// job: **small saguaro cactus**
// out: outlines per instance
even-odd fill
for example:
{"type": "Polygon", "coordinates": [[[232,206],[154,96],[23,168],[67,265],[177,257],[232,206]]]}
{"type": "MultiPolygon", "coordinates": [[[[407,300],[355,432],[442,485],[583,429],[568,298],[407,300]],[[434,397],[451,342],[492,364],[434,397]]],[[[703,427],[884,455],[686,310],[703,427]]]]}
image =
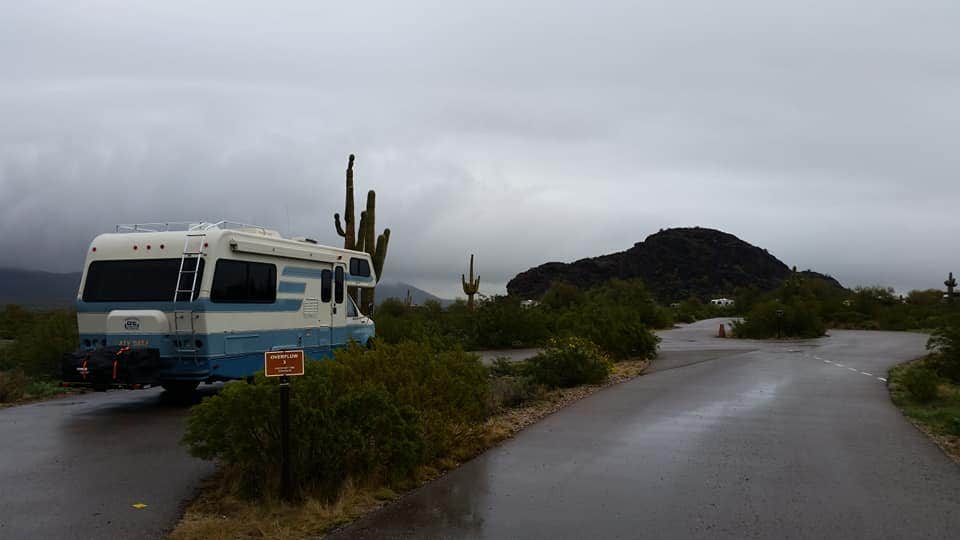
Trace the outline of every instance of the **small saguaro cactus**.
{"type": "MultiPolygon", "coordinates": [[[[375,194],[373,190],[368,191],[366,209],[361,212],[359,227],[354,228],[355,222],[353,169],[355,156],[350,153],[346,173],[346,187],[344,225],[341,227],[340,214],[336,213],[334,218],[337,234],[344,238],[344,248],[359,251],[364,251],[370,255],[373,262],[377,282],[380,282],[390,236],[390,229],[385,229],[381,235],[375,235],[375,194]]],[[[360,308],[363,313],[372,313],[374,304],[374,288],[364,288],[359,299],[360,308]]],[[[350,288],[349,293],[354,299],[358,299],[357,288],[350,288]]]]}
{"type": "Polygon", "coordinates": [[[470,260],[469,281],[467,281],[466,276],[462,273],[462,285],[464,293],[468,296],[467,306],[469,310],[473,311],[475,306],[474,301],[474,295],[478,293],[480,278],[478,274],[474,279],[474,255],[471,253],[470,260]]]}
{"type": "Polygon", "coordinates": [[[957,282],[952,273],[950,272],[947,279],[944,283],[947,289],[947,301],[952,302],[954,298],[954,290],[957,286],[957,282]]]}

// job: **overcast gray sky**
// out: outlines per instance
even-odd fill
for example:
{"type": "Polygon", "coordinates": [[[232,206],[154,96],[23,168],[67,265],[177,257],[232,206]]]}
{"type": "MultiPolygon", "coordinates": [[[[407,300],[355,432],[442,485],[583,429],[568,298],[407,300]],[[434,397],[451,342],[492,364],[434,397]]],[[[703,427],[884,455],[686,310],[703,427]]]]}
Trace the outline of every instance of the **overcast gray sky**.
{"type": "Polygon", "coordinates": [[[767,249],[788,264],[832,274],[847,285],[882,283],[905,289],[941,286],[947,270],[959,271],[960,152],[955,149],[960,127],[960,3],[953,1],[848,1],[494,2],[443,2],[39,1],[5,2],[0,24],[0,265],[77,272],[91,237],[121,222],[228,218],[256,222],[337,244],[331,214],[342,211],[345,156],[356,152],[357,205],[368,188],[376,188],[378,226],[393,229],[385,278],[406,281],[446,297],[456,295],[471,252],[476,253],[484,293],[500,292],[513,274],[549,260],[567,261],[625,249],[661,228],[697,225],[722,229],[767,249]]]}

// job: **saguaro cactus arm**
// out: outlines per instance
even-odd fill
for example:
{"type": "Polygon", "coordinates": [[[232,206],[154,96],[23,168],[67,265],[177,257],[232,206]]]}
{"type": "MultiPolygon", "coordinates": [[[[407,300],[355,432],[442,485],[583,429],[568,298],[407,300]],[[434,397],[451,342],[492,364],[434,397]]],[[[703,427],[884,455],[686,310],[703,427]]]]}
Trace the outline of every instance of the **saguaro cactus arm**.
{"type": "Polygon", "coordinates": [[[387,250],[391,233],[389,229],[385,229],[383,234],[379,235],[377,238],[376,246],[372,257],[378,283],[381,278],[382,271],[387,253],[387,250]]]}

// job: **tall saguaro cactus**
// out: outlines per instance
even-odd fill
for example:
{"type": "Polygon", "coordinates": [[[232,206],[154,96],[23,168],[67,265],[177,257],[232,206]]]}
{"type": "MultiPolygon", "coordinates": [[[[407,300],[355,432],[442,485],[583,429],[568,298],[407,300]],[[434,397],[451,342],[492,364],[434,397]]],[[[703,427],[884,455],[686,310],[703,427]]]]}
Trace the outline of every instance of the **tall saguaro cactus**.
{"type": "Polygon", "coordinates": [[[947,288],[947,302],[953,302],[954,296],[954,290],[958,284],[951,271],[947,279],[944,283],[947,288]]]}
{"type": "MultiPolygon", "coordinates": [[[[378,283],[381,278],[391,232],[389,228],[384,229],[383,234],[375,235],[375,204],[376,196],[374,190],[368,191],[366,208],[361,214],[356,250],[368,253],[372,260],[377,281],[378,283]]],[[[362,288],[361,293],[361,311],[368,314],[372,313],[375,300],[375,288],[362,288]]]]}
{"type": "Polygon", "coordinates": [[[344,238],[344,249],[355,250],[356,238],[354,227],[355,223],[354,194],[353,167],[355,159],[354,155],[350,154],[348,160],[348,167],[346,171],[346,188],[345,203],[344,222],[346,229],[341,226],[339,213],[335,213],[335,225],[338,235],[344,238]]]}
{"type": "MultiPolygon", "coordinates": [[[[375,235],[375,210],[376,198],[375,191],[369,190],[367,196],[366,209],[361,212],[359,227],[354,230],[355,219],[353,169],[355,157],[352,153],[349,158],[346,174],[346,190],[344,220],[344,226],[341,226],[339,212],[334,217],[335,225],[338,235],[344,238],[344,248],[368,253],[372,259],[378,284],[381,278],[390,236],[390,228],[385,229],[381,235],[375,235]]],[[[374,288],[363,288],[360,294],[359,301],[361,311],[366,314],[372,314],[375,297],[374,288]]],[[[349,294],[356,300],[358,297],[356,288],[350,288],[349,294]]]]}
{"type": "Polygon", "coordinates": [[[470,278],[467,282],[465,275],[462,273],[462,285],[464,293],[468,296],[468,302],[467,300],[468,309],[472,311],[475,307],[474,300],[474,295],[478,293],[480,278],[478,274],[474,279],[474,255],[471,253],[470,260],[470,268],[469,272],[470,278]]]}

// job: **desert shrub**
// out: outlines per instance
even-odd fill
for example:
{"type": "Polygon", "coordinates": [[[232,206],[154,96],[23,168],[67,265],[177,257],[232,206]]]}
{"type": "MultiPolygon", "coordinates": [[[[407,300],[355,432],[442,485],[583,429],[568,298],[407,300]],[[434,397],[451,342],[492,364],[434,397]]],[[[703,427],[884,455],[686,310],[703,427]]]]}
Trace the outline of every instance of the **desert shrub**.
{"type": "Polygon", "coordinates": [[[564,310],[579,306],[585,301],[585,293],[575,286],[566,282],[561,281],[550,284],[552,285],[542,297],[540,301],[541,305],[554,310],[564,310]]]}
{"type": "Polygon", "coordinates": [[[902,376],[901,381],[908,392],[916,401],[923,402],[927,402],[931,401],[937,397],[939,379],[935,371],[926,367],[916,366],[910,366],[902,376]]]}
{"type": "Polygon", "coordinates": [[[952,416],[946,423],[945,430],[948,434],[956,436],[960,436],[960,416],[952,416]]]}
{"type": "Polygon", "coordinates": [[[7,403],[19,400],[25,395],[30,380],[19,370],[12,370],[10,371],[0,371],[0,403],[7,403]]]}
{"type": "MultiPolygon", "coordinates": [[[[30,377],[43,379],[58,378],[60,374],[60,362],[64,353],[76,350],[78,346],[78,333],[75,312],[64,310],[44,312],[29,312],[27,316],[15,309],[16,316],[24,318],[8,322],[8,328],[15,328],[16,345],[5,348],[2,355],[4,365],[0,369],[20,369],[30,377]]],[[[5,313],[10,317],[10,309],[5,313]]]]}
{"type": "MultiPolygon", "coordinates": [[[[381,344],[370,352],[355,346],[338,352],[334,360],[308,363],[305,375],[291,380],[291,426],[295,455],[293,461],[298,492],[315,494],[330,499],[336,496],[346,480],[395,482],[410,477],[415,467],[445,455],[463,436],[469,436],[486,415],[489,407],[489,373],[476,356],[458,350],[439,352],[426,345],[407,342],[399,345],[381,344]]],[[[279,442],[279,413],[277,403],[277,382],[258,375],[252,384],[233,383],[191,410],[184,440],[193,456],[216,460],[240,473],[238,491],[245,496],[259,496],[276,491],[279,442]]]]}
{"type": "Polygon", "coordinates": [[[529,372],[534,382],[551,388],[562,387],[570,387],[585,384],[596,384],[605,381],[611,370],[611,362],[605,353],[596,345],[587,339],[575,337],[570,337],[551,341],[543,351],[529,360],[529,372]]]}
{"type": "Polygon", "coordinates": [[[775,301],[756,303],[741,321],[734,321],[734,333],[736,337],[744,338],[763,339],[777,337],[778,331],[782,337],[813,338],[822,336],[826,330],[825,325],[819,316],[814,306],[795,298],[788,304],[775,301]],[[782,310],[783,316],[777,314],[778,310],[782,310]]]}
{"type": "Polygon", "coordinates": [[[960,318],[955,317],[946,320],[942,325],[933,332],[926,348],[938,352],[931,358],[931,364],[939,374],[953,382],[960,383],[960,318]]]}
{"type": "Polygon", "coordinates": [[[591,341],[616,360],[638,357],[653,357],[659,340],[650,329],[672,325],[672,314],[655,303],[640,280],[612,280],[588,291],[581,300],[569,309],[546,309],[545,313],[549,320],[551,334],[560,336],[581,337],[591,341]]]}
{"type": "Polygon", "coordinates": [[[22,337],[32,325],[38,312],[13,304],[7,304],[0,313],[0,338],[5,339],[16,339],[22,337]]]}
{"type": "Polygon", "coordinates": [[[498,357],[493,361],[489,367],[490,373],[492,377],[517,376],[525,375],[529,369],[529,363],[526,361],[513,361],[505,357],[498,357]]]}
{"type": "Polygon", "coordinates": [[[642,314],[626,306],[617,306],[609,305],[605,307],[598,306],[594,312],[590,325],[583,335],[595,343],[617,360],[624,360],[632,358],[651,358],[655,356],[659,339],[648,327],[642,314]]]}
{"type": "Polygon", "coordinates": [[[550,334],[542,310],[523,308],[520,297],[502,296],[494,296],[479,302],[473,315],[476,326],[476,343],[471,344],[479,348],[511,348],[533,346],[544,342],[550,334]]]}
{"type": "Polygon", "coordinates": [[[507,408],[517,407],[540,397],[543,391],[543,387],[535,382],[532,377],[511,375],[495,377],[491,380],[489,410],[491,414],[507,408]]]}

